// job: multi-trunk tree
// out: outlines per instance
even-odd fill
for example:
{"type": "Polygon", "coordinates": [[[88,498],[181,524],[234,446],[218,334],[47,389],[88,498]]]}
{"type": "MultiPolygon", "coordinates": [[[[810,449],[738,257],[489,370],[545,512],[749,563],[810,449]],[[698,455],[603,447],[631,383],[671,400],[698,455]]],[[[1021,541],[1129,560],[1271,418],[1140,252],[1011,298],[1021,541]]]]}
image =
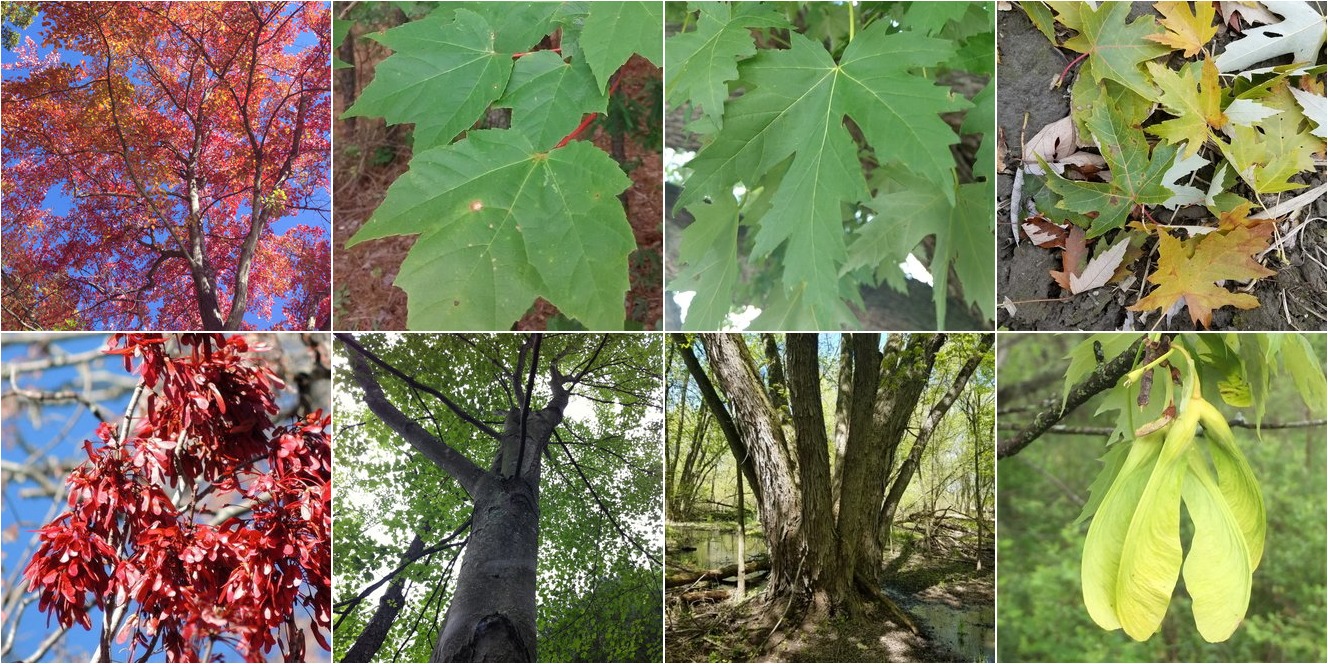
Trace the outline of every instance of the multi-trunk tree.
{"type": "Polygon", "coordinates": [[[814,334],[788,334],[782,341],[769,334],[760,340],[727,334],[699,334],[704,366],[690,339],[674,334],[683,358],[725,434],[751,489],[771,556],[771,573],[766,596],[798,605],[805,619],[819,619],[835,613],[854,614],[872,601],[888,602],[880,590],[883,536],[888,531],[903,493],[915,476],[931,434],[987,356],[993,336],[929,334],[891,335],[883,342],[879,334],[847,334],[837,340],[838,368],[835,376],[822,376],[822,341],[814,334]],[[923,403],[924,388],[937,380],[945,386],[933,403],[923,403]],[[825,383],[835,384],[832,413],[825,410],[822,389],[825,383]],[[954,370],[940,371],[935,364],[941,355],[954,370]]]}
{"type": "Polygon", "coordinates": [[[140,328],[231,330],[247,325],[310,329],[328,325],[330,255],[324,222],[307,221],[325,213],[329,139],[329,11],[324,3],[70,3],[42,3],[45,54],[30,40],[4,80],[4,210],[3,323],[7,329],[140,328]]]}
{"type": "Polygon", "coordinates": [[[660,481],[656,443],[661,422],[657,341],[627,336],[408,335],[404,338],[339,335],[348,360],[347,379],[359,388],[364,406],[345,409],[346,451],[362,461],[344,477],[358,495],[340,498],[337,545],[345,554],[337,568],[353,589],[337,602],[336,657],[345,662],[400,656],[433,661],[520,661],[659,657],[659,547],[657,541],[660,481]],[[621,611],[601,611],[608,598],[623,603],[621,611]],[[451,563],[430,565],[432,555],[450,553],[451,563]],[[387,583],[387,591],[375,602],[367,601],[371,593],[387,583]]]}

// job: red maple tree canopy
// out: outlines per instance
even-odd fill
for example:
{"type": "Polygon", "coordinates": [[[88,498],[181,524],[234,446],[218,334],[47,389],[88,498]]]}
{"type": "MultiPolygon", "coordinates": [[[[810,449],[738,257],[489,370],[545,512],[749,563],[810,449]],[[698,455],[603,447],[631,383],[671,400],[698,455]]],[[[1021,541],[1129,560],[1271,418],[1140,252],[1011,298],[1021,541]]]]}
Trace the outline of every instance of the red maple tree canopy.
{"type": "Polygon", "coordinates": [[[300,329],[326,326],[329,306],[329,248],[325,224],[287,223],[280,233],[273,224],[308,210],[325,213],[329,147],[329,8],[322,2],[271,2],[41,3],[43,42],[53,53],[41,56],[34,42],[19,48],[19,62],[6,66],[3,94],[3,327],[55,329],[84,328],[241,329],[271,318],[277,328],[300,329]]]}
{"type": "Polygon", "coordinates": [[[282,383],[267,366],[251,358],[244,338],[189,333],[178,337],[179,352],[169,353],[165,336],[115,335],[107,352],[124,356],[126,368],[142,376],[127,413],[135,416],[114,427],[104,422],[84,448],[89,458],[68,477],[68,509],[39,530],[40,545],[23,574],[30,590],[39,591],[39,607],[65,627],[94,628],[90,608],[101,608],[99,657],[109,657],[112,639],[127,646],[131,662],[137,651],[163,651],[172,662],[202,661],[210,641],[224,640],[250,661],[263,661],[275,645],[285,661],[304,661],[306,629],[327,649],[331,623],[330,504],[331,448],[326,430],[331,419],[318,410],[296,422],[274,427],[275,391],[282,383]]]}

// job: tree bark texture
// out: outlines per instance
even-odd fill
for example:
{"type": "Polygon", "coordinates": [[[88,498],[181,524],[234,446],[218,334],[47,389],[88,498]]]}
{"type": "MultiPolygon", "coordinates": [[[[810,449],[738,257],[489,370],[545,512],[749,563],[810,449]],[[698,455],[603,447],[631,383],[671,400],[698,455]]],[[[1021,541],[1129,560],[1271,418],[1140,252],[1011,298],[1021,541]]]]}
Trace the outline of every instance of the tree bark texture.
{"type": "Polygon", "coordinates": [[[777,594],[793,592],[799,585],[799,579],[810,570],[805,569],[807,546],[800,513],[801,495],[793,479],[795,470],[789,447],[743,340],[736,336],[720,334],[701,334],[701,340],[717,383],[727,397],[737,435],[746,451],[755,477],[751,481],[754,501],[758,507],[772,561],[770,591],[777,594]]]}
{"type": "MultiPolygon", "coordinates": [[[[404,588],[406,580],[403,576],[397,575],[379,600],[378,606],[369,622],[342,659],[343,662],[371,662],[386,639],[389,631],[404,605],[404,588]]],[[[425,547],[424,539],[417,532],[403,557],[403,562],[419,558],[425,547]]]]}
{"type": "Polygon", "coordinates": [[[436,662],[532,662],[537,660],[536,594],[539,529],[539,488],[542,454],[562,420],[569,396],[565,377],[551,364],[548,381],[552,396],[544,409],[512,408],[497,436],[498,450],[489,471],[485,471],[396,408],[384,394],[362,349],[348,342],[355,379],[364,390],[366,404],[382,420],[422,454],[457,480],[473,500],[472,527],[456,585],[430,659],[436,662]]]}
{"type": "MultiPolygon", "coordinates": [[[[947,334],[891,335],[882,352],[878,334],[842,335],[840,345],[840,369],[831,382],[837,387],[831,428],[824,412],[817,334],[789,334],[785,338],[779,381],[764,382],[745,341],[737,335],[700,334],[718,392],[714,399],[734,424],[735,433],[753,463],[753,490],[772,560],[769,592],[806,601],[814,611],[854,611],[862,601],[880,600],[877,588],[881,559],[878,529],[896,454],[933,371],[937,353],[947,341],[947,334]],[[771,398],[786,393],[789,426],[782,426],[780,409],[771,398]],[[780,381],[786,385],[787,393],[774,388],[780,381]],[[836,463],[831,468],[831,442],[836,463]]],[[[952,385],[923,419],[924,436],[939,422],[993,343],[989,334],[962,366],[952,385]]],[[[776,366],[777,342],[767,335],[760,342],[768,372],[776,366]]],[[[911,470],[893,484],[901,493],[914,476],[911,470]]],[[[910,456],[921,457],[926,442],[910,456]]]]}

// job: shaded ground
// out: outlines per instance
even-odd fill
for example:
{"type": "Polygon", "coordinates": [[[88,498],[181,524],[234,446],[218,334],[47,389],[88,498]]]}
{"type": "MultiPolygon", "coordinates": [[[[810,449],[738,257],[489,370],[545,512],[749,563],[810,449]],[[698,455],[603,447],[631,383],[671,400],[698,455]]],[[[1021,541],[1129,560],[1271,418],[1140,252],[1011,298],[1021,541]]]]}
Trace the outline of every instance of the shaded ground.
{"type": "MultiPolygon", "coordinates": [[[[1008,168],[997,176],[997,269],[998,303],[1008,298],[1017,309],[1013,314],[1003,307],[998,310],[998,326],[1012,330],[1117,330],[1127,325],[1127,308],[1142,296],[1140,287],[1152,266],[1152,261],[1138,260],[1133,285],[1127,292],[1111,286],[1070,297],[1049,278],[1049,270],[1060,269],[1060,252],[1036,247],[1023,238],[1016,247],[1009,221],[1010,196],[1022,144],[1021,137],[1030,138],[1046,125],[1069,114],[1069,90],[1075,73],[1058,89],[1049,86],[1071,60],[1033,27],[1027,16],[1016,4],[1013,9],[998,12],[998,124],[1009,150],[1008,168]]],[[[1306,209],[1294,222],[1281,222],[1276,237],[1293,229],[1307,218],[1314,218],[1285,251],[1270,253],[1263,263],[1278,274],[1256,282],[1249,292],[1260,300],[1259,308],[1243,311],[1228,306],[1213,312],[1212,329],[1255,330],[1322,330],[1328,327],[1328,307],[1325,303],[1327,251],[1325,247],[1325,205],[1322,200],[1306,209]]],[[[1157,329],[1188,330],[1196,329],[1185,309],[1168,322],[1164,319],[1157,329]]],[[[1324,183],[1322,168],[1318,173],[1297,175],[1298,180],[1312,187],[1324,183]]],[[[1238,37],[1227,31],[1219,31],[1218,44],[1238,37]]],[[[1150,5],[1138,4],[1131,15],[1149,10],[1150,5]]],[[[1154,314],[1147,326],[1152,330],[1159,319],[1154,314]]],[[[1281,195],[1286,200],[1304,189],[1281,195]]],[[[1252,191],[1238,192],[1254,201],[1252,191]]],[[[1265,196],[1269,207],[1278,201],[1265,196]]]]}
{"type": "MultiPolygon", "coordinates": [[[[747,600],[736,605],[731,602],[684,604],[681,593],[699,588],[677,588],[667,591],[666,650],[668,661],[856,662],[960,662],[990,660],[993,653],[994,601],[993,560],[983,559],[983,571],[975,571],[972,559],[925,555],[907,543],[887,559],[884,591],[919,623],[922,633],[916,634],[894,622],[882,607],[871,607],[857,618],[838,617],[824,623],[794,626],[785,621],[786,606],[767,604],[758,587],[749,583],[747,600]],[[979,643],[972,643],[972,634],[978,633],[979,643]]],[[[732,589],[732,582],[707,586],[732,589]]],[[[984,558],[993,551],[986,548],[984,558]]]]}
{"type": "MultiPolygon", "coordinates": [[[[391,183],[407,170],[411,155],[410,124],[388,128],[381,119],[356,118],[334,122],[334,275],[333,306],[337,330],[405,330],[407,294],[392,283],[416,237],[395,237],[367,242],[346,250],[344,243],[364,224],[384,198],[391,183]]],[[[634,183],[621,197],[639,249],[629,257],[630,287],[624,302],[625,319],[636,322],[636,329],[658,329],[662,311],[662,164],[659,148],[662,71],[636,55],[620,71],[621,82],[614,98],[626,105],[637,126],[626,131],[611,131],[603,115],[582,136],[615,157],[634,183]]],[[[372,79],[374,67],[391,53],[374,41],[357,38],[401,22],[403,14],[389,25],[354,25],[348,44],[337,51],[339,59],[354,63],[354,69],[336,71],[334,114],[338,118],[372,79]]],[[[513,329],[565,328],[571,324],[549,303],[539,298],[513,329]]]]}

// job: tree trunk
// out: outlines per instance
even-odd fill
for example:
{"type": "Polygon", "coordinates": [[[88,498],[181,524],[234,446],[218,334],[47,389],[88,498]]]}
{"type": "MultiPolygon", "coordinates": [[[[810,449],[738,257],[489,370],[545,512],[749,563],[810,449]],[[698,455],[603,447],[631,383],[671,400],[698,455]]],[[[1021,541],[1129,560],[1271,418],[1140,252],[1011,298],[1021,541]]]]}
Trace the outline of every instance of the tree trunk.
{"type": "MultiPolygon", "coordinates": [[[[781,596],[808,587],[798,579],[812,571],[805,568],[808,549],[800,518],[801,494],[793,479],[793,465],[781,427],[744,343],[738,336],[703,333],[700,337],[716,381],[727,397],[738,437],[747,454],[737,456],[740,462],[745,455],[749,462],[744,468],[752,471],[754,478],[749,478],[772,560],[772,570],[768,591],[781,596]]],[[[698,375],[698,384],[703,384],[698,375]]]]}
{"type": "Polygon", "coordinates": [[[853,335],[851,342],[859,356],[854,369],[866,375],[865,379],[855,375],[855,414],[847,447],[839,519],[839,535],[845,542],[838,564],[852,567],[855,574],[874,585],[878,582],[882,554],[877,517],[887,488],[886,483],[910,421],[932,372],[936,355],[948,338],[945,334],[932,335],[890,336],[884,354],[876,353],[877,335],[853,335]],[[876,371],[866,372],[863,365],[867,357],[872,358],[876,371]]]}
{"type": "MultiPolygon", "coordinates": [[[[777,347],[771,336],[762,338],[769,383],[764,382],[745,341],[737,335],[700,334],[717,390],[723,393],[727,406],[714,394],[709,399],[718,418],[734,423],[735,449],[746,448],[755,480],[751,485],[772,561],[768,595],[788,598],[805,620],[843,611],[852,614],[865,602],[890,603],[879,590],[880,553],[878,519],[898,447],[932,374],[936,355],[947,340],[947,335],[891,335],[882,353],[879,334],[844,335],[841,339],[839,373],[832,382],[838,386],[832,429],[826,420],[816,334],[787,334],[782,365],[775,362],[777,347]],[[830,460],[832,441],[836,460],[832,479],[830,460]],[[776,405],[772,400],[784,396],[788,401],[776,405]],[[772,375],[778,368],[782,381],[772,375]],[[777,389],[781,381],[788,392],[777,389]]],[[[954,399],[947,393],[927,420],[938,420],[954,399]]],[[[697,366],[691,373],[700,385],[709,383],[697,366]]],[[[889,607],[905,625],[912,625],[897,607],[889,607]]],[[[979,360],[990,340],[975,354],[979,360]]],[[[901,490],[912,477],[896,484],[901,490]]]]}
{"type": "Polygon", "coordinates": [[[742,601],[745,595],[745,576],[746,572],[745,565],[745,508],[743,484],[743,478],[741,470],[737,469],[735,473],[737,485],[737,508],[738,512],[737,555],[736,568],[737,576],[736,601],[742,601]]]}
{"type": "Polygon", "coordinates": [[[524,477],[503,478],[487,472],[472,495],[474,500],[473,523],[456,587],[446,613],[440,635],[430,658],[435,662],[536,662],[536,565],[538,550],[538,489],[524,477]]]}
{"type": "Polygon", "coordinates": [[[853,567],[831,563],[842,555],[840,538],[835,537],[827,438],[821,398],[819,364],[817,354],[817,334],[788,334],[786,340],[789,399],[797,453],[798,486],[801,491],[800,512],[802,545],[806,558],[804,576],[812,590],[812,599],[816,610],[823,611],[839,605],[847,599],[853,567]]]}
{"type": "MultiPolygon", "coordinates": [[[[369,622],[351,647],[342,658],[343,662],[370,662],[383,644],[392,625],[404,604],[404,596],[405,576],[398,575],[393,580],[379,601],[378,606],[369,622]]],[[[425,544],[423,538],[417,532],[402,559],[403,564],[421,557],[425,544]]]]}
{"type": "MultiPolygon", "coordinates": [[[[355,379],[365,391],[365,399],[371,410],[409,443],[459,482],[474,502],[471,532],[455,588],[430,659],[437,662],[536,662],[536,592],[539,531],[539,490],[542,454],[562,420],[569,396],[565,382],[571,380],[550,365],[548,385],[553,395],[542,410],[532,411],[527,397],[524,406],[511,410],[500,433],[477,425],[500,443],[490,471],[485,471],[389,403],[368,364],[368,359],[378,360],[347,335],[338,336],[355,351],[351,356],[355,379]]],[[[532,361],[529,385],[533,383],[537,359],[532,361]]],[[[448,402],[465,419],[475,419],[448,402]]],[[[534,354],[538,358],[538,336],[534,354]]]]}
{"type": "MultiPolygon", "coordinates": [[[[900,500],[919,466],[933,431],[962,391],[994,340],[993,335],[985,335],[977,348],[960,369],[948,390],[930,410],[924,420],[908,457],[901,466],[887,496],[882,504],[877,532],[886,532],[891,526],[900,500]]],[[[879,544],[876,549],[879,557],[879,544]]]]}

